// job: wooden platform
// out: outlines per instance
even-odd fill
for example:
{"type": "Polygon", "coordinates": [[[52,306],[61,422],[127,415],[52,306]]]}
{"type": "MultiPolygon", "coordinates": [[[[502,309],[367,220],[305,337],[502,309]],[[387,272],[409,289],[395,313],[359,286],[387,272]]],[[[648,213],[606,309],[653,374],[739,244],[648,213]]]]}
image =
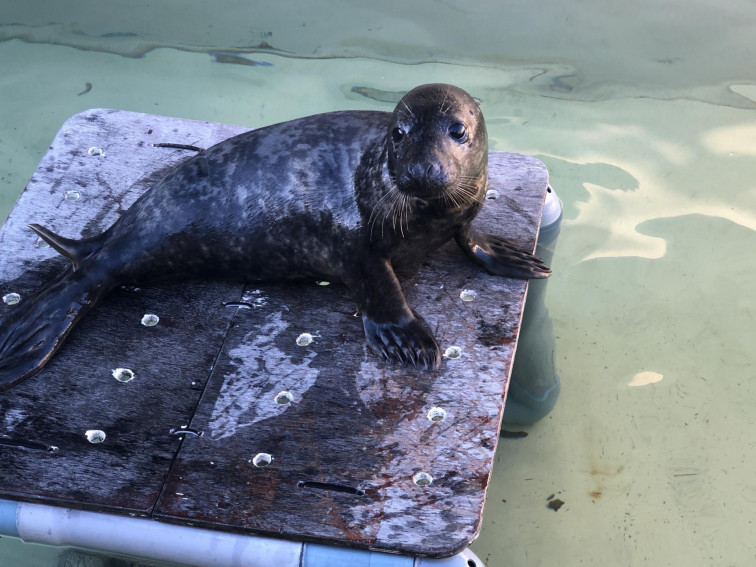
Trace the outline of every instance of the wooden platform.
{"type": "MultiPolygon", "coordinates": [[[[0,497],[123,514],[204,527],[434,557],[453,555],[469,544],[479,531],[527,283],[490,276],[475,266],[451,243],[431,257],[416,275],[402,282],[409,304],[427,320],[442,348],[459,347],[462,356],[445,359],[439,372],[419,372],[381,363],[366,347],[361,324],[345,287],[313,283],[245,285],[192,281],[147,288],[121,288],[112,293],[73,332],[68,341],[41,374],[0,395],[0,497]],[[113,376],[116,369],[131,369],[134,378],[123,383],[113,376]],[[89,442],[86,432],[103,431],[103,442],[89,442]],[[160,317],[154,327],[141,324],[146,313],[160,317]],[[297,337],[309,332],[313,342],[300,347],[297,337]],[[460,299],[463,289],[477,292],[472,302],[460,299]],[[289,392],[288,404],[277,394],[289,392]]],[[[151,146],[161,142],[209,146],[245,128],[95,108],[66,121],[0,232],[0,296],[17,292],[23,302],[46,281],[66,268],[66,260],[41,244],[26,223],[40,223],[67,237],[91,236],[107,228],[167,168],[189,156],[192,152],[151,146]]],[[[499,196],[488,201],[475,224],[533,249],[547,184],[544,164],[528,156],[491,152],[491,187],[499,196]]],[[[15,307],[0,302],[0,315],[15,307]]]]}

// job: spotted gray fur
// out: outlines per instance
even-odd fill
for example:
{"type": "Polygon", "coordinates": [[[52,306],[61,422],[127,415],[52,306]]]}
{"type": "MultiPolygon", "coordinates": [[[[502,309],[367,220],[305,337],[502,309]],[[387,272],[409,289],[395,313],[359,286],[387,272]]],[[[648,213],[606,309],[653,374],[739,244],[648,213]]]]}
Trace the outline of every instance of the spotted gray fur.
{"type": "Polygon", "coordinates": [[[213,275],[255,280],[306,279],[341,281],[351,289],[361,313],[368,345],[382,358],[428,369],[439,368],[441,353],[430,331],[418,320],[406,302],[394,271],[414,265],[453,237],[468,255],[491,273],[517,277],[546,277],[550,272],[538,259],[497,237],[476,232],[469,224],[481,208],[487,187],[488,144],[484,119],[476,102],[465,91],[449,85],[435,84],[418,87],[405,95],[392,112],[344,111],[311,116],[247,132],[222,142],[181,163],[145,193],[111,228],[93,239],[78,241],[65,239],[36,224],[31,227],[54,248],[71,259],[75,267],[12,312],[0,327],[0,389],[7,388],[40,371],[73,327],[106,292],[123,283],[145,283],[161,279],[213,275]]]}

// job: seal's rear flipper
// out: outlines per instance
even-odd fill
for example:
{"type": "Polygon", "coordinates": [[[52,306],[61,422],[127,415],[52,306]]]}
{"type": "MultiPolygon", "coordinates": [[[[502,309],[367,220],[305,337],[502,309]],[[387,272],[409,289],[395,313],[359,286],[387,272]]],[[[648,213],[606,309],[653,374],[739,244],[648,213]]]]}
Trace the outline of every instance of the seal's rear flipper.
{"type": "Polygon", "coordinates": [[[551,271],[545,263],[531,253],[518,247],[511,242],[504,238],[480,232],[468,227],[459,231],[455,238],[457,243],[473,261],[485,268],[491,274],[523,279],[542,279],[550,276],[551,271]]]}
{"type": "Polygon", "coordinates": [[[100,249],[102,245],[103,235],[90,239],[79,240],[63,237],[38,224],[27,225],[55,250],[72,261],[75,271],[79,268],[81,262],[84,258],[100,249]]]}
{"type": "Polygon", "coordinates": [[[6,318],[0,321],[0,391],[8,389],[39,372],[61,345],[67,335],[78,321],[92,308],[99,297],[110,289],[103,285],[102,277],[98,283],[82,271],[68,272],[65,276],[43,289],[37,296],[22,300],[19,304],[11,307],[6,318]]]}

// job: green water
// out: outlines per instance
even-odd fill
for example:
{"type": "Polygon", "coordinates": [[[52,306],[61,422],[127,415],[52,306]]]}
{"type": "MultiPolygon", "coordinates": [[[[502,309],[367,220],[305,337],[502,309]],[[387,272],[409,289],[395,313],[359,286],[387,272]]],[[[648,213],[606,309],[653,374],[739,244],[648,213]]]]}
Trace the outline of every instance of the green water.
{"type": "MultiPolygon", "coordinates": [[[[554,412],[520,439],[501,440],[480,537],[472,548],[490,567],[570,565],[750,565],[756,562],[756,442],[756,372],[752,350],[756,333],[756,7],[752,1],[601,2],[597,0],[523,3],[430,1],[369,3],[167,2],[92,3],[0,1],[0,219],[6,216],[64,119],[87,108],[106,107],[255,126],[318,112],[351,108],[392,109],[392,104],[351,91],[356,86],[379,99],[428,81],[455,82],[481,100],[493,149],[531,153],[544,161],[566,210],[546,300],[554,321],[562,392],[554,412]],[[207,52],[233,49],[267,66],[218,63],[207,52]],[[545,506],[552,493],[566,503],[557,513],[545,506]]],[[[56,566],[55,551],[0,539],[0,565],[56,566]]]]}

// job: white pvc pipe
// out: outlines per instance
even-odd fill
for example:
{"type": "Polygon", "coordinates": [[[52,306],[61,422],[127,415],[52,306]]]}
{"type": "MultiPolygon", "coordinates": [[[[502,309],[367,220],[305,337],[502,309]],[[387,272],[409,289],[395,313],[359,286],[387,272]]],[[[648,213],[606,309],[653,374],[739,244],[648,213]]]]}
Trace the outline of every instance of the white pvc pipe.
{"type": "Polygon", "coordinates": [[[299,565],[303,544],[286,540],[233,534],[169,524],[146,519],[133,518],[33,504],[19,503],[17,518],[18,535],[23,541],[50,545],[78,547],[101,551],[111,554],[133,556],[200,567],[277,567],[299,565]]]}
{"type": "Polygon", "coordinates": [[[485,567],[470,549],[446,559],[426,559],[297,542],[281,539],[235,534],[160,522],[149,519],[135,518],[0,499],[0,535],[8,535],[21,538],[24,542],[58,546],[83,548],[114,555],[121,555],[182,564],[194,567],[341,567],[364,566],[379,567],[485,567]]]}

